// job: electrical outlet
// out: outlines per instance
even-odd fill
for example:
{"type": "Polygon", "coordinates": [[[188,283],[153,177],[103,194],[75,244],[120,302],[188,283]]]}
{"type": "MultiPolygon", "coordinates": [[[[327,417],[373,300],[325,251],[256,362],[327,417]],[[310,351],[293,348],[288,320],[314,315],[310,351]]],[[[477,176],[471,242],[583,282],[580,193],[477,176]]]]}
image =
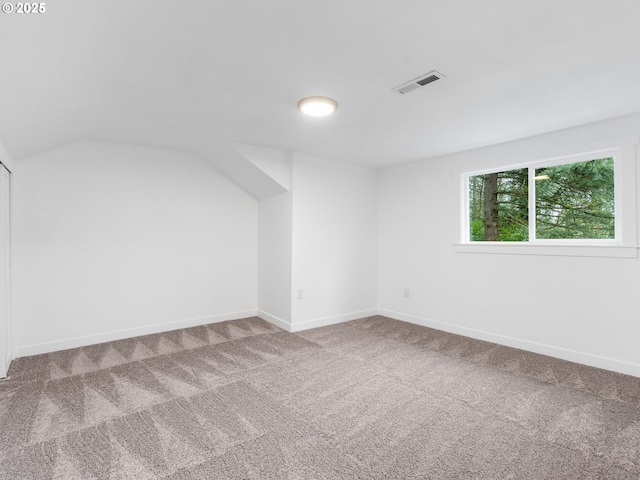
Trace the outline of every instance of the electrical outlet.
{"type": "Polygon", "coordinates": [[[303,289],[298,289],[297,292],[297,299],[303,299],[303,289]]]}
{"type": "Polygon", "coordinates": [[[407,288],[405,288],[404,291],[404,298],[410,298],[410,290],[407,288]]]}

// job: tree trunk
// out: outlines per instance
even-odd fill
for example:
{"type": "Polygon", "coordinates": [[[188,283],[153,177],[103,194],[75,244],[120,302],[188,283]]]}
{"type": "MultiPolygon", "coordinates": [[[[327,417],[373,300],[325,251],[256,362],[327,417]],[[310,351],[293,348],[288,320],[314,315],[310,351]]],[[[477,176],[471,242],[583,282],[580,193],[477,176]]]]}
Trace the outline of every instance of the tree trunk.
{"type": "Polygon", "coordinates": [[[498,241],[499,232],[498,227],[498,194],[498,173],[492,173],[484,175],[484,241],[498,241]]]}

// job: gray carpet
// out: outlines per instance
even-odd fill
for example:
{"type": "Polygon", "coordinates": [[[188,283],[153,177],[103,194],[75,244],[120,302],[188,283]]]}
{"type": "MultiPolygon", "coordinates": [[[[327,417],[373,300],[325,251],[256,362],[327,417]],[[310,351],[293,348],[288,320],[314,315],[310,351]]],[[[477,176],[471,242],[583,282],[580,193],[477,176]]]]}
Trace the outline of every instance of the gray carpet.
{"type": "Polygon", "coordinates": [[[255,317],[19,359],[12,364],[10,380],[0,383],[0,479],[537,479],[640,479],[640,379],[575,364],[380,317],[373,317],[294,334],[286,333],[255,317]]]}

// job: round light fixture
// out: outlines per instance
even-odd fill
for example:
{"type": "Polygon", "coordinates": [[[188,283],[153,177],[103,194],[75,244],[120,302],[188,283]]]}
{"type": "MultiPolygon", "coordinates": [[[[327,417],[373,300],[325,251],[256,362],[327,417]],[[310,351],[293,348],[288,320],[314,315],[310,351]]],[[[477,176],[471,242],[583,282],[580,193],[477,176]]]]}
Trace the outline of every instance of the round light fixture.
{"type": "Polygon", "coordinates": [[[331,98],[320,96],[310,96],[300,100],[297,105],[299,110],[303,113],[313,116],[323,116],[331,114],[335,112],[337,108],[337,102],[331,98]]]}

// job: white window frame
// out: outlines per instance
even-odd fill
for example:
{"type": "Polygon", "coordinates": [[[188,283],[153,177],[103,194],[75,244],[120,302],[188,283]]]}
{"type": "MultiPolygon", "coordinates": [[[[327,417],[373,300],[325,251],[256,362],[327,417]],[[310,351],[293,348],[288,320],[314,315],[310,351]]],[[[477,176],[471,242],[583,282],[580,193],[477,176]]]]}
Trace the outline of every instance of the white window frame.
{"type": "Polygon", "coordinates": [[[454,172],[454,186],[455,198],[454,203],[460,216],[456,226],[454,241],[454,251],[461,253],[504,254],[623,257],[637,257],[636,173],[636,151],[639,137],[635,135],[606,142],[594,142],[577,148],[573,147],[564,148],[554,156],[547,156],[530,154],[517,163],[494,161],[459,167],[454,172]],[[535,169],[551,166],[582,162],[614,156],[615,239],[535,239],[535,169]],[[529,168],[529,219],[529,241],[521,242],[499,242],[471,241],[469,223],[469,177],[479,175],[524,168],[529,168]]]}

